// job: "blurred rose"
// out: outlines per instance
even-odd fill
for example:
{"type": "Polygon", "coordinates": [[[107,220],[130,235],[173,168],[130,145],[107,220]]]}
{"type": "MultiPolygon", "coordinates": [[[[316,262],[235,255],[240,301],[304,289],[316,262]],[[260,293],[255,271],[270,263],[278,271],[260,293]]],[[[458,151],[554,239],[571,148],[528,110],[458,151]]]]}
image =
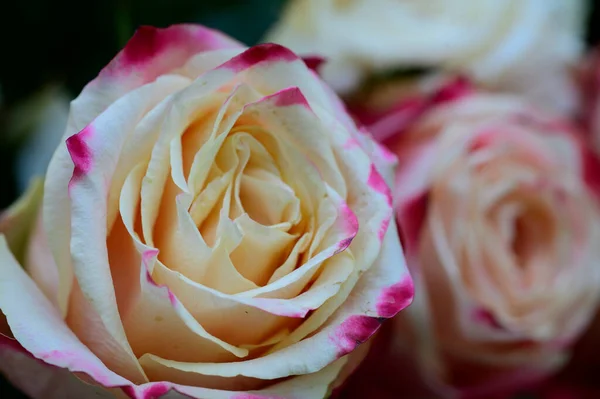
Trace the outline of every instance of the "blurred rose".
{"type": "Polygon", "coordinates": [[[581,97],[583,102],[581,115],[585,128],[586,137],[590,144],[597,154],[600,154],[600,46],[592,51],[585,57],[581,63],[579,72],[581,97]]]}
{"type": "Polygon", "coordinates": [[[79,398],[94,395],[140,398],[176,397],[211,398],[321,398],[338,385],[364,355],[364,349],[349,354],[412,299],[412,288],[392,217],[391,194],[385,179],[392,180],[395,161],[367,136],[358,131],[337,98],[305,64],[290,51],[277,45],[263,45],[248,49],[220,33],[195,25],[180,25],[165,29],[141,28],[124,49],[72,103],[66,133],[49,166],[43,196],[38,183],[0,219],[0,291],[0,307],[10,326],[2,331],[16,340],[0,335],[0,366],[11,381],[35,398],[79,398]]]}
{"type": "Polygon", "coordinates": [[[568,347],[587,325],[596,309],[600,284],[600,220],[596,202],[600,165],[580,142],[570,126],[535,109],[519,98],[474,92],[459,81],[442,90],[423,104],[430,104],[411,125],[390,137],[389,125],[374,125],[374,135],[381,137],[401,161],[393,194],[409,266],[414,274],[417,295],[412,306],[394,321],[394,340],[388,352],[399,360],[403,350],[412,349],[426,380],[447,397],[461,392],[463,396],[490,398],[490,394],[533,382],[563,365],[569,353],[568,347]]]}
{"type": "Polygon", "coordinates": [[[576,95],[569,73],[570,64],[575,62],[583,49],[586,9],[584,0],[480,0],[475,2],[466,0],[293,0],[280,20],[265,39],[283,44],[302,54],[319,53],[330,59],[322,70],[324,78],[340,92],[352,91],[368,74],[399,68],[419,66],[434,66],[469,74],[479,82],[494,88],[523,94],[539,104],[556,111],[572,112],[576,104],[576,95]]]}
{"type": "Polygon", "coordinates": [[[19,142],[21,148],[16,158],[17,183],[20,191],[25,191],[31,179],[35,176],[44,176],[50,160],[64,133],[68,118],[70,98],[65,89],[59,85],[53,84],[42,89],[20,104],[11,108],[6,129],[8,135],[19,142]]]}
{"type": "Polygon", "coordinates": [[[538,391],[536,396],[545,399],[595,399],[600,398],[600,382],[598,379],[597,371],[600,366],[600,319],[600,308],[594,318],[584,333],[577,341],[572,350],[572,355],[564,369],[541,387],[538,391]]]}

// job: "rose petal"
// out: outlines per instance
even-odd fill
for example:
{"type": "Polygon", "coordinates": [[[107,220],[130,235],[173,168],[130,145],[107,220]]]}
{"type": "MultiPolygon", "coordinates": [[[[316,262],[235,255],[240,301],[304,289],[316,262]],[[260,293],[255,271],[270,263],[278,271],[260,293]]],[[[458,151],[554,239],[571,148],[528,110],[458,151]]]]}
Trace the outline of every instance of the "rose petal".
{"type": "MultiPolygon", "coordinates": [[[[158,251],[142,243],[134,228],[136,210],[139,205],[139,192],[144,168],[140,164],[128,178],[122,192],[120,208],[124,223],[136,248],[141,265],[137,269],[139,290],[129,291],[130,312],[122,316],[128,336],[135,347],[136,353],[171,353],[172,357],[187,358],[198,358],[202,357],[211,359],[228,358],[247,355],[247,350],[234,347],[208,333],[193,317],[167,287],[158,287],[151,275],[158,251]],[[188,346],[189,342],[194,342],[192,351],[188,346]]],[[[159,263],[158,270],[164,267],[159,263]]]]}
{"type": "Polygon", "coordinates": [[[115,397],[110,392],[102,388],[84,382],[68,370],[49,365],[35,358],[16,342],[0,335],[0,369],[5,377],[14,385],[20,389],[29,397],[36,399],[77,399],[88,397],[110,399],[115,397]],[[34,380],[30,376],[35,376],[34,380]]]}
{"type": "MultiPolygon", "coordinates": [[[[241,45],[217,32],[197,25],[177,25],[164,29],[145,27],[141,28],[127,45],[95,79],[86,86],[78,98],[72,102],[70,116],[64,138],[69,138],[83,129],[102,112],[124,95],[183,65],[192,55],[206,50],[241,47],[241,45]]],[[[70,288],[73,273],[69,258],[69,248],[66,238],[70,236],[69,199],[67,195],[67,187],[73,172],[73,164],[65,146],[61,145],[57,150],[48,168],[44,202],[45,226],[47,232],[53,231],[49,236],[50,245],[59,269],[61,284],[59,303],[62,313],[66,312],[67,294],[70,288]]]]}
{"type": "MultiPolygon", "coordinates": [[[[412,283],[406,269],[398,242],[396,228],[390,228],[387,232],[382,251],[374,265],[362,274],[360,279],[346,300],[338,307],[338,301],[327,302],[314,313],[327,311],[333,313],[324,326],[310,337],[298,337],[299,342],[292,341],[290,345],[260,358],[232,363],[192,363],[178,362],[161,359],[160,363],[185,373],[195,373],[208,376],[234,377],[238,375],[263,379],[272,379],[299,374],[312,373],[322,369],[350,351],[349,341],[359,345],[360,341],[353,341],[357,336],[365,340],[376,331],[382,320],[396,313],[408,305],[412,299],[412,283]],[[379,309],[385,309],[385,315],[380,315],[377,306],[378,302],[389,303],[390,290],[395,293],[393,309],[386,305],[379,309]],[[369,309],[365,309],[365,303],[373,304],[369,309]]],[[[140,359],[145,364],[150,360],[150,356],[145,356],[140,359]]],[[[302,326],[312,323],[309,318],[302,326]]],[[[153,356],[152,361],[158,360],[153,356]]]]}
{"type": "Polygon", "coordinates": [[[6,316],[14,336],[22,346],[34,356],[50,364],[60,367],[68,368],[74,372],[83,372],[107,386],[130,384],[127,380],[109,371],[95,355],[85,346],[81,343],[62,319],[58,312],[44,296],[35,284],[26,274],[13,257],[9,250],[4,236],[0,236],[0,289],[0,308],[6,316]],[[40,331],[44,331],[43,336],[35,333],[40,331]]]}
{"type": "Polygon", "coordinates": [[[34,228],[38,215],[43,194],[43,179],[34,179],[31,183],[26,192],[9,208],[0,213],[0,233],[5,234],[6,239],[12,252],[18,260],[22,262],[26,252],[31,232],[34,228]]]}

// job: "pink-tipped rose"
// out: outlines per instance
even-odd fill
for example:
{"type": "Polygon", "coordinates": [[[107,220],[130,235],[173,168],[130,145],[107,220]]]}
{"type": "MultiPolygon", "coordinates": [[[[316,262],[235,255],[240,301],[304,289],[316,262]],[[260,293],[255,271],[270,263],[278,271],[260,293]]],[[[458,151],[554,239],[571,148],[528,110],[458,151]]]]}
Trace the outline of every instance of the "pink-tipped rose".
{"type": "Polygon", "coordinates": [[[247,48],[220,33],[195,25],[178,25],[164,29],[141,27],[125,48],[73,102],[66,133],[48,169],[42,195],[40,183],[0,218],[0,305],[7,322],[0,325],[0,370],[32,398],[54,399],[99,397],[236,399],[323,398],[353,369],[366,347],[353,351],[373,334],[384,320],[393,316],[412,300],[412,287],[394,225],[390,189],[395,161],[354,125],[338,99],[294,52],[275,44],[247,48]]]}
{"type": "Polygon", "coordinates": [[[598,154],[600,154],[600,45],[589,53],[583,60],[580,65],[579,72],[580,94],[582,106],[580,115],[584,126],[585,137],[592,149],[598,154]]]}
{"type": "MultiPolygon", "coordinates": [[[[564,122],[542,113],[518,98],[476,92],[459,80],[432,96],[412,103],[416,110],[409,117],[399,118],[395,132],[391,123],[372,124],[374,136],[382,138],[400,162],[394,189],[394,203],[410,270],[415,278],[416,297],[412,306],[394,321],[394,338],[389,350],[391,358],[410,349],[415,357],[424,378],[441,396],[476,397],[486,398],[532,382],[558,369],[568,359],[569,346],[588,324],[595,311],[600,291],[600,216],[596,202],[600,165],[579,140],[572,128],[564,122]]],[[[386,118],[390,121],[406,108],[400,107],[386,118]]],[[[396,370],[387,369],[387,373],[402,373],[398,359],[396,370]]]]}

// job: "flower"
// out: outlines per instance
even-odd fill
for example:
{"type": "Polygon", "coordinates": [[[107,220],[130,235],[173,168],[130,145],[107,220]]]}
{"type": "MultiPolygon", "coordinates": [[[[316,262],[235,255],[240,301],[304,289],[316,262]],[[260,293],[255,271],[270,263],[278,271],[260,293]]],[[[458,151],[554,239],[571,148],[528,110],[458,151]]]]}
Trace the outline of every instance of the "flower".
{"type": "Polygon", "coordinates": [[[579,116],[583,123],[584,127],[583,131],[585,134],[584,138],[597,154],[600,154],[600,47],[597,47],[584,57],[579,67],[579,88],[582,105],[579,116]]]}
{"type": "Polygon", "coordinates": [[[266,36],[266,40],[283,44],[302,54],[320,53],[330,60],[322,69],[323,76],[333,87],[344,93],[355,89],[368,74],[383,72],[391,69],[430,66],[468,74],[478,82],[495,89],[524,94],[537,103],[556,111],[572,113],[576,107],[576,93],[569,70],[584,49],[586,3],[581,0],[484,0],[475,2],[462,0],[447,1],[433,0],[296,0],[291,2],[280,20],[266,36]]]}
{"type": "Polygon", "coordinates": [[[50,160],[64,132],[67,122],[71,98],[65,88],[58,84],[50,84],[40,90],[12,109],[8,116],[9,121],[6,128],[8,135],[19,141],[21,146],[16,160],[17,180],[19,191],[25,191],[31,179],[44,174],[50,160]]]}
{"type": "Polygon", "coordinates": [[[198,25],[178,25],[163,29],[141,27],[123,50],[72,103],[65,139],[57,149],[47,171],[42,195],[39,183],[0,219],[0,293],[0,306],[15,341],[0,335],[0,366],[9,379],[36,398],[89,397],[93,391],[137,398],[157,398],[174,389],[174,397],[213,398],[321,398],[337,386],[364,354],[366,346],[350,354],[375,331],[383,320],[393,316],[410,302],[413,291],[393,222],[389,186],[395,162],[369,136],[357,130],[338,99],[292,51],[274,44],[246,48],[226,36],[198,25]]]}
{"type": "MultiPolygon", "coordinates": [[[[394,320],[394,341],[387,351],[399,360],[405,351],[411,351],[418,361],[424,379],[439,391],[439,396],[484,397],[532,383],[561,367],[568,357],[571,345],[587,326],[597,309],[600,283],[600,250],[597,244],[600,237],[600,216],[597,203],[599,163],[579,138],[575,129],[563,121],[534,108],[521,98],[475,91],[458,80],[420,104],[429,105],[392,135],[373,126],[374,136],[385,137],[385,143],[400,160],[394,191],[394,201],[408,264],[415,281],[416,296],[413,305],[394,320]]],[[[389,123],[378,125],[389,130],[389,123]]]]}

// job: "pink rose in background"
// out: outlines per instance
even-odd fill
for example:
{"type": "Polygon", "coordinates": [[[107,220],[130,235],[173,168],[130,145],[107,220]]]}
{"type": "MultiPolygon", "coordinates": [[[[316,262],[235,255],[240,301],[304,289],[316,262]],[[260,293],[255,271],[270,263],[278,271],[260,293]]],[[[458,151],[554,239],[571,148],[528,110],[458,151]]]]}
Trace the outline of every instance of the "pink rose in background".
{"type": "Polygon", "coordinates": [[[410,304],[413,284],[406,268],[395,225],[389,188],[396,160],[355,127],[338,99],[294,52],[275,44],[248,48],[221,34],[197,25],[178,25],[165,29],[141,28],[127,45],[72,103],[66,133],[50,164],[44,184],[36,182],[21,200],[0,216],[0,309],[7,319],[0,320],[0,370],[32,398],[56,399],[97,397],[239,399],[322,398],[338,387],[365,355],[368,345],[362,345],[383,322],[410,304]]]}
{"type": "Polygon", "coordinates": [[[582,99],[582,108],[581,117],[585,128],[586,138],[591,146],[597,154],[600,154],[600,47],[591,51],[582,61],[579,70],[580,95],[582,99]]]}
{"type": "Polygon", "coordinates": [[[408,264],[415,281],[415,299],[410,308],[394,319],[385,358],[375,363],[388,365],[378,371],[397,392],[403,392],[403,385],[395,385],[407,364],[407,358],[416,360],[424,382],[437,392],[433,397],[493,397],[536,382],[563,366],[568,359],[570,346],[586,327],[596,311],[600,292],[600,221],[597,203],[599,162],[585,147],[571,126],[537,110],[520,98],[476,92],[457,79],[433,95],[410,102],[413,112],[407,117],[398,115],[408,108],[399,106],[383,119],[371,124],[374,136],[384,141],[400,162],[394,189],[394,201],[408,264]]]}

